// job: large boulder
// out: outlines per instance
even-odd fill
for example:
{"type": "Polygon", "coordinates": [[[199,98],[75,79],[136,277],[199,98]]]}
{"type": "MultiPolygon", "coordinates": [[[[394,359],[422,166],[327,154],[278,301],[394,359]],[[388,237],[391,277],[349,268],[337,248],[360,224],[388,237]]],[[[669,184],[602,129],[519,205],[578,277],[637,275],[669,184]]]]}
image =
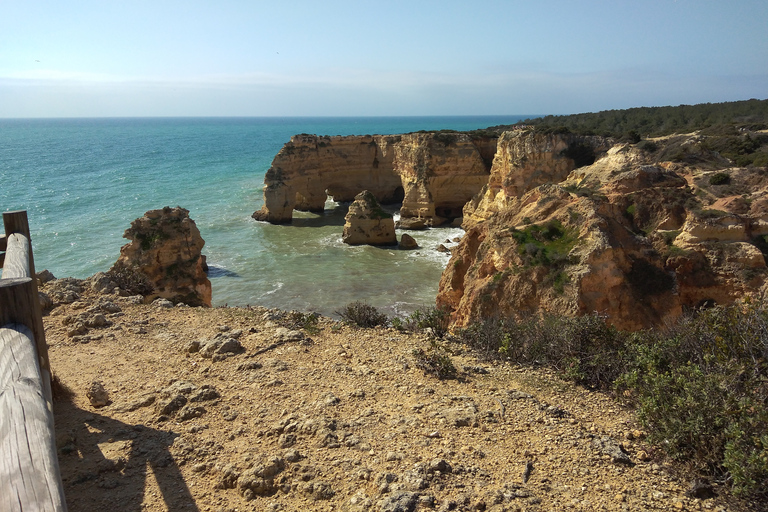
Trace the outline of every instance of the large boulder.
{"type": "Polygon", "coordinates": [[[346,216],[342,240],[348,245],[396,245],[397,241],[395,231],[394,220],[391,214],[383,210],[373,194],[366,190],[357,195],[352,203],[346,216]]]}
{"type": "Polygon", "coordinates": [[[180,207],[173,208],[165,207],[161,209],[148,211],[141,217],[133,221],[123,236],[131,241],[120,249],[121,255],[109,273],[119,276],[133,274],[149,285],[143,293],[146,302],[150,302],[159,297],[178,303],[184,303],[191,306],[211,306],[212,292],[211,284],[204,270],[205,260],[201,253],[204,242],[195,223],[189,216],[189,211],[180,207]]]}

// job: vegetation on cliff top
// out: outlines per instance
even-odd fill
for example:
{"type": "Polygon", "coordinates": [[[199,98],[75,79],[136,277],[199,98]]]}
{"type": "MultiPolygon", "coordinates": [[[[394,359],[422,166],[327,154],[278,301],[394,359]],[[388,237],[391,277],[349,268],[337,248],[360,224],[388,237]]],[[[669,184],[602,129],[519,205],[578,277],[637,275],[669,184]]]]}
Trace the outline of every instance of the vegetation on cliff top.
{"type": "Polygon", "coordinates": [[[644,107],[560,116],[547,116],[525,120],[515,125],[494,127],[494,129],[509,129],[522,125],[532,126],[539,130],[568,132],[581,135],[599,135],[620,138],[628,138],[637,143],[641,137],[656,137],[679,133],[685,133],[717,127],[730,126],[752,130],[760,130],[768,128],[768,100],[751,99],[744,101],[659,107],[644,107]]]}

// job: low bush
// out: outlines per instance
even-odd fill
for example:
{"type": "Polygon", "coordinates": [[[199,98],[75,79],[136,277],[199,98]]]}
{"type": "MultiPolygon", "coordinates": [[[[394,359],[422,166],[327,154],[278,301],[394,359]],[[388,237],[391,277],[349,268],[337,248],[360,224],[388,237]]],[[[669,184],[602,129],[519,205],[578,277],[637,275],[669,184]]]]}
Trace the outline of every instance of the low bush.
{"type": "Polygon", "coordinates": [[[289,312],[280,323],[284,326],[291,329],[302,329],[311,334],[316,334],[320,332],[319,323],[319,316],[316,312],[306,313],[294,310],[289,312]]]}
{"type": "Polygon", "coordinates": [[[412,328],[411,330],[418,330],[430,329],[435,336],[441,338],[447,333],[450,320],[450,315],[448,311],[435,307],[430,308],[422,308],[415,311],[411,314],[407,322],[412,328]]]}
{"type": "Polygon", "coordinates": [[[633,368],[616,381],[617,389],[625,391],[638,409],[638,416],[649,432],[649,439],[663,447],[673,458],[692,461],[702,471],[727,477],[737,494],[751,494],[768,491],[768,306],[764,303],[748,301],[740,305],[716,306],[684,319],[664,334],[656,332],[648,344],[634,347],[633,368]]]}
{"type": "Polygon", "coordinates": [[[151,294],[154,290],[154,286],[147,275],[142,272],[138,267],[130,267],[120,262],[116,262],[106,273],[109,278],[121,289],[130,295],[140,295],[145,296],[151,294]]]}
{"type": "Polygon", "coordinates": [[[456,379],[458,376],[458,372],[449,354],[438,346],[434,344],[431,348],[426,350],[421,348],[413,350],[413,355],[416,361],[415,366],[428,374],[432,375],[440,379],[456,379]]]}
{"type": "Polygon", "coordinates": [[[563,378],[604,390],[612,389],[637,410],[638,418],[648,432],[650,441],[663,449],[672,458],[689,462],[698,472],[719,478],[729,483],[736,494],[768,497],[768,339],[768,304],[746,300],[743,304],[711,307],[684,318],[668,329],[629,333],[616,330],[599,315],[566,318],[550,316],[520,320],[495,318],[470,326],[459,333],[459,339],[487,357],[496,357],[527,365],[543,365],[556,369],[563,378]]]}
{"type": "Polygon", "coordinates": [[[335,312],[345,321],[359,327],[370,328],[387,325],[388,321],[386,314],[380,313],[375,307],[360,301],[355,301],[345,306],[341,310],[335,312]]]}
{"type": "Polygon", "coordinates": [[[629,335],[618,330],[606,323],[604,317],[596,314],[570,318],[551,315],[523,320],[494,318],[471,326],[457,333],[459,338],[488,358],[499,357],[522,364],[548,366],[558,371],[562,377],[593,388],[609,389],[624,369],[622,349],[625,340],[629,335]]]}
{"type": "Polygon", "coordinates": [[[709,177],[709,185],[722,185],[729,184],[731,180],[729,174],[724,172],[718,172],[709,177]]]}

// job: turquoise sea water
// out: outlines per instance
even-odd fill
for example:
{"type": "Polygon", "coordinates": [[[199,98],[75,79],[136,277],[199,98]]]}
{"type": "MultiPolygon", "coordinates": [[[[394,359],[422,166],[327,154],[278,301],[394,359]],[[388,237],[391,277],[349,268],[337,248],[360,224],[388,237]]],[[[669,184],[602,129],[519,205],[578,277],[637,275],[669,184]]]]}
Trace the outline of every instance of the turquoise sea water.
{"type": "Polygon", "coordinates": [[[129,223],[148,210],[177,205],[187,208],[206,242],[203,252],[209,261],[214,305],[256,305],[317,312],[329,315],[353,300],[364,300],[390,314],[405,314],[421,306],[433,305],[439,279],[448,257],[434,250],[439,242],[462,235],[458,228],[440,228],[412,233],[423,248],[416,251],[347,246],[341,243],[344,209],[329,201],[324,216],[298,212],[292,225],[275,226],[251,220],[251,214],[262,206],[263,177],[276,153],[293,134],[351,135],[405,133],[414,131],[446,129],[467,130],[515,122],[528,116],[487,116],[475,117],[291,118],[0,119],[0,210],[28,210],[37,269],[50,269],[58,277],[86,277],[109,268],[117,258],[129,223]]]}

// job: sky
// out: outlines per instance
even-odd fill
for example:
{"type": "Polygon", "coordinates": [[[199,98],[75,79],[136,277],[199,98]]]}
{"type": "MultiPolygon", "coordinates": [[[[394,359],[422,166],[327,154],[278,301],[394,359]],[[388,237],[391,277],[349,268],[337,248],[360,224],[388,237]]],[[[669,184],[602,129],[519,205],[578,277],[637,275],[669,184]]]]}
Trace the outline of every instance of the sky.
{"type": "Polygon", "coordinates": [[[438,0],[321,0],[204,0],[0,0],[0,118],[33,117],[215,116],[375,116],[564,114],[626,108],[768,98],[768,0],[438,0]]]}

